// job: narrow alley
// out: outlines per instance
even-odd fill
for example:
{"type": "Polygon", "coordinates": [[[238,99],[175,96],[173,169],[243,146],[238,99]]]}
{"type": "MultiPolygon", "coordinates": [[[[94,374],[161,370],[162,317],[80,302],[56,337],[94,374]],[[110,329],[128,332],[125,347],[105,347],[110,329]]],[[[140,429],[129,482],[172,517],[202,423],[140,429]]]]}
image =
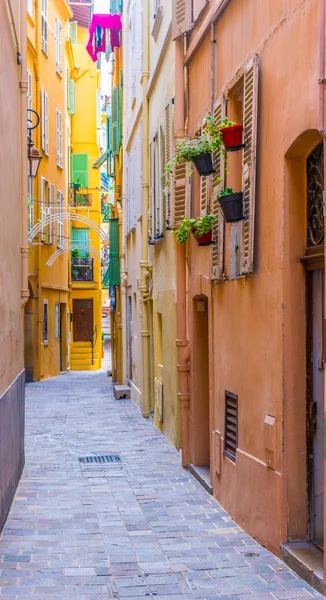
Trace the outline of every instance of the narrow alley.
{"type": "Polygon", "coordinates": [[[181,465],[180,455],[151,423],[141,417],[138,408],[128,400],[114,401],[112,387],[105,371],[73,373],[27,385],[26,397],[26,467],[0,541],[0,597],[9,600],[93,600],[103,598],[133,598],[157,596],[161,599],[212,598],[222,597],[226,600],[304,599],[321,596],[293,573],[277,558],[249,537],[181,465]],[[120,457],[121,462],[94,463],[86,461],[86,457],[109,456],[120,457]]]}

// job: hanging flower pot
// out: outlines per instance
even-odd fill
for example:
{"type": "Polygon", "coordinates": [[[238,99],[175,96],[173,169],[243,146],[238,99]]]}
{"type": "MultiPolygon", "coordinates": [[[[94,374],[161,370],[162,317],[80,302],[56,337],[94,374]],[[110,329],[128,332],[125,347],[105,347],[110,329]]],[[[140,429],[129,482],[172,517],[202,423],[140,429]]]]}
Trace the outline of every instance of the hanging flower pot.
{"type": "Polygon", "coordinates": [[[207,176],[213,173],[214,171],[212,160],[212,156],[213,155],[209,154],[200,153],[192,158],[192,161],[196,168],[196,169],[200,176],[207,176]]]}
{"type": "Polygon", "coordinates": [[[237,192],[235,194],[231,188],[228,188],[218,196],[219,202],[221,208],[226,222],[230,223],[239,221],[244,219],[243,206],[243,192],[237,192]]]}
{"type": "Polygon", "coordinates": [[[222,134],[223,141],[226,151],[235,151],[239,150],[245,146],[242,142],[243,134],[243,125],[233,125],[231,126],[225,127],[220,130],[222,134]]]}
{"type": "Polygon", "coordinates": [[[197,243],[200,246],[208,246],[212,244],[213,244],[213,232],[211,229],[209,232],[205,233],[199,237],[195,235],[195,233],[196,229],[193,229],[193,233],[197,243]]]}

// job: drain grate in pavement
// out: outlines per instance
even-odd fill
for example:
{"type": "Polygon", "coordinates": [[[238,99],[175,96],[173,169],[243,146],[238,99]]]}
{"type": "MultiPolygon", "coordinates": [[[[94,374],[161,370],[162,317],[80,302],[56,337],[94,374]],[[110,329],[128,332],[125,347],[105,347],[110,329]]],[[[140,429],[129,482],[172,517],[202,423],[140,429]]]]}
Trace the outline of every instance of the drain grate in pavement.
{"type": "Polygon", "coordinates": [[[91,456],[79,457],[79,462],[83,464],[100,464],[117,463],[121,463],[121,460],[119,455],[105,455],[101,456],[91,456]]]}

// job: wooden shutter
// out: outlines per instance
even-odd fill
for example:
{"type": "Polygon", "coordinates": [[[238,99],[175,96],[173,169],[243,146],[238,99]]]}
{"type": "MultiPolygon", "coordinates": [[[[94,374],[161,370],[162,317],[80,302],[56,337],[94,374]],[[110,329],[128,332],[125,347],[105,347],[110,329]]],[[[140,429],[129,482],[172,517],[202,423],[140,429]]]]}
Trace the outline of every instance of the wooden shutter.
{"type": "Polygon", "coordinates": [[[173,0],[172,5],[173,9],[172,20],[172,34],[173,40],[187,32],[191,29],[192,21],[192,0],[173,0]]]}
{"type": "MultiPolygon", "coordinates": [[[[214,244],[212,245],[211,256],[211,280],[220,280],[223,278],[224,262],[224,218],[219,206],[218,195],[224,186],[225,180],[225,158],[220,149],[213,151],[213,164],[215,172],[212,177],[212,212],[216,217],[214,224],[213,234],[214,244]]],[[[218,124],[221,123],[226,113],[226,101],[223,95],[217,102],[214,109],[214,117],[218,124]]]]}
{"type": "Polygon", "coordinates": [[[46,239],[45,231],[45,227],[44,223],[46,216],[45,196],[46,192],[46,183],[45,179],[41,176],[40,183],[40,218],[42,226],[41,231],[41,240],[43,243],[46,239]]]}
{"type": "MultiPolygon", "coordinates": [[[[52,217],[54,213],[54,186],[53,184],[49,184],[48,189],[48,217],[52,217]]],[[[54,223],[52,220],[49,224],[48,229],[49,233],[48,238],[48,243],[53,245],[54,241],[54,223]]]]}
{"type": "Polygon", "coordinates": [[[205,7],[207,3],[207,0],[193,0],[193,19],[195,23],[196,21],[205,7]]]}
{"type": "Polygon", "coordinates": [[[165,149],[165,140],[163,128],[159,124],[158,141],[158,161],[157,170],[158,174],[157,179],[157,231],[160,236],[164,235],[165,229],[166,217],[165,202],[162,178],[164,165],[165,149]]]}
{"type": "Polygon", "coordinates": [[[49,155],[49,100],[48,95],[45,91],[44,94],[44,128],[45,132],[44,134],[45,138],[44,143],[44,150],[45,154],[49,155]]]}
{"type": "Polygon", "coordinates": [[[75,83],[74,81],[70,79],[69,82],[69,106],[70,114],[73,115],[75,114],[75,83]]]}
{"type": "Polygon", "coordinates": [[[119,220],[116,218],[109,220],[109,237],[110,243],[109,266],[109,281],[110,285],[120,285],[120,259],[119,255],[120,251],[119,236],[119,220]]]}
{"type": "Polygon", "coordinates": [[[121,139],[120,126],[120,98],[119,87],[117,84],[112,90],[112,152],[114,156],[119,155],[121,139]]]}
{"type": "Polygon", "coordinates": [[[243,127],[244,125],[244,141],[246,145],[243,151],[243,198],[245,219],[242,223],[241,250],[241,257],[240,274],[249,274],[253,272],[254,239],[255,213],[256,189],[256,164],[257,142],[258,89],[258,79],[259,59],[257,54],[252,59],[248,64],[245,71],[244,80],[243,127]]]}
{"type": "Polygon", "coordinates": [[[185,216],[186,210],[186,200],[187,182],[186,167],[186,163],[181,163],[183,164],[176,165],[174,169],[174,194],[173,217],[173,221],[172,223],[174,228],[178,227],[185,216]]]}
{"type": "Polygon", "coordinates": [[[73,153],[71,159],[72,157],[72,183],[78,184],[83,188],[88,188],[88,154],[83,154],[73,153]]]}
{"type": "Polygon", "coordinates": [[[200,179],[200,216],[207,215],[210,209],[210,193],[212,182],[212,176],[201,176],[200,179]]]}
{"type": "Polygon", "coordinates": [[[77,21],[70,21],[69,24],[69,37],[71,41],[72,44],[76,44],[77,42],[77,35],[78,25],[77,21]]]}
{"type": "MultiPolygon", "coordinates": [[[[174,106],[172,102],[171,102],[166,106],[165,111],[165,164],[171,161],[173,153],[174,142],[173,139],[173,110],[174,106]]],[[[173,184],[172,177],[170,177],[169,185],[165,189],[165,197],[166,219],[166,228],[170,230],[172,222],[173,200],[173,194],[174,188],[173,184]]]]}
{"type": "Polygon", "coordinates": [[[46,148],[45,141],[46,137],[45,128],[45,95],[43,85],[41,87],[41,143],[42,151],[45,152],[45,146],[46,148]]]}
{"type": "Polygon", "coordinates": [[[151,241],[155,236],[155,229],[154,208],[153,204],[154,194],[155,169],[155,145],[152,140],[149,144],[149,201],[148,214],[149,224],[148,222],[149,230],[149,237],[151,241]]]}

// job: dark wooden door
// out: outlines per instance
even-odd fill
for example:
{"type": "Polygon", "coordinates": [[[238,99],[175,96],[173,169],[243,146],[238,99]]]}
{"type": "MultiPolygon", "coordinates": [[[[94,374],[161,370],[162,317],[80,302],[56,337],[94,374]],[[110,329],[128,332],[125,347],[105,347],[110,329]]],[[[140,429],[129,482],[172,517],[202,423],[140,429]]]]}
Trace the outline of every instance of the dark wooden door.
{"type": "Polygon", "coordinates": [[[75,342],[91,342],[92,337],[93,333],[93,299],[87,300],[73,300],[73,338],[75,342]]]}

